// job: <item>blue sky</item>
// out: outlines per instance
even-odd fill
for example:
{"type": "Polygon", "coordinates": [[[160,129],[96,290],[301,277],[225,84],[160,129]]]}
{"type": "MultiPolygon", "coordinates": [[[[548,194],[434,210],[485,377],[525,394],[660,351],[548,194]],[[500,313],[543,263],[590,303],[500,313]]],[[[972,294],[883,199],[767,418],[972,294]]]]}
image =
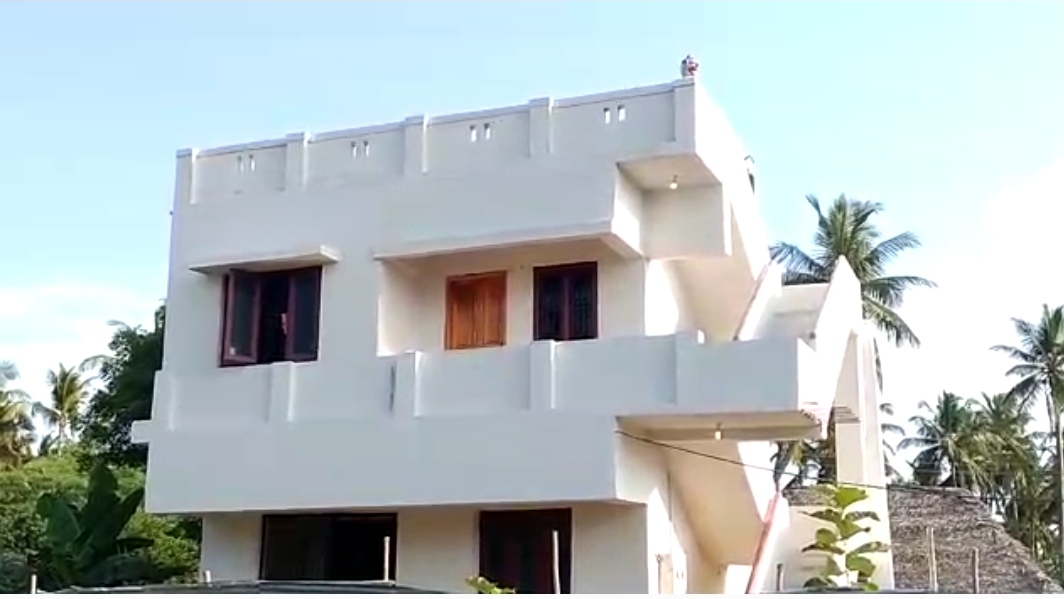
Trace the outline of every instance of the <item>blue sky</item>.
{"type": "Polygon", "coordinates": [[[1064,51],[1064,3],[680,2],[389,2],[92,3],[0,2],[0,199],[3,209],[0,248],[0,356],[22,364],[25,388],[37,393],[47,366],[105,349],[107,318],[147,322],[152,306],[164,296],[174,150],[271,138],[295,131],[320,131],[510,104],[548,95],[560,97],[672,80],[688,51],[701,59],[703,83],[757,159],[763,207],[771,236],[806,241],[812,224],[804,194],[830,198],[841,192],[886,203],[886,231],[914,230],[927,246],[898,264],[898,270],[937,279],[942,289],[915,295],[905,312],[926,342],[921,352],[893,352],[889,398],[906,410],[945,387],[968,393],[1006,384],[984,348],[1008,340],[1008,315],[1030,316],[1041,302],[1064,303],[1064,286],[1045,276],[1064,204],[1064,81],[1058,74],[1064,51]]]}

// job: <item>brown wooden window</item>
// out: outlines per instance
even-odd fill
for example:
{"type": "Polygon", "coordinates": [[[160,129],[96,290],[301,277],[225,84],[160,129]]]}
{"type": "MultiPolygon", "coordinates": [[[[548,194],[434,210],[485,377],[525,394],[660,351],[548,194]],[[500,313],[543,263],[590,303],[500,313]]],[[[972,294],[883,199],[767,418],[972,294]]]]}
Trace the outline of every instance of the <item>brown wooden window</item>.
{"type": "Polygon", "coordinates": [[[564,341],[596,338],[598,333],[597,262],[535,268],[534,274],[534,339],[564,341]]]}
{"type": "Polygon", "coordinates": [[[505,271],[455,277],[447,279],[446,302],[445,347],[447,350],[502,346],[506,344],[506,297],[507,281],[505,271]]]}
{"type": "Polygon", "coordinates": [[[321,275],[320,266],[294,270],[263,272],[233,271],[224,277],[221,365],[226,366],[262,364],[284,361],[309,361],[318,359],[321,275]]]}
{"type": "Polygon", "coordinates": [[[479,520],[480,554],[480,575],[505,588],[511,588],[522,594],[535,593],[554,594],[554,532],[558,538],[558,553],[557,557],[560,593],[571,593],[572,529],[571,509],[565,509],[488,511],[481,512],[479,520]]]}

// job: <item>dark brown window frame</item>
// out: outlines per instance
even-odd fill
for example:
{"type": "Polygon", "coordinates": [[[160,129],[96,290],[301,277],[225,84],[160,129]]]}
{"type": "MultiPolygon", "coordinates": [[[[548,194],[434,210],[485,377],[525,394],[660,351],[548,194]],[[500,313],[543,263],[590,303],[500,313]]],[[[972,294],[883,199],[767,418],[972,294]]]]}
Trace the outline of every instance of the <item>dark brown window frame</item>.
{"type": "Polygon", "coordinates": [[[262,312],[262,279],[268,276],[287,275],[287,307],[283,316],[286,328],[284,354],[283,361],[302,362],[317,360],[319,355],[323,270],[320,265],[290,269],[279,269],[271,271],[247,271],[234,269],[223,276],[222,285],[221,333],[219,343],[219,366],[224,367],[259,365],[258,346],[261,334],[260,327],[262,312]],[[247,355],[230,353],[226,350],[232,345],[233,323],[232,315],[237,291],[242,279],[254,286],[250,351],[247,355]],[[295,287],[300,276],[311,274],[314,278],[316,303],[312,320],[314,347],[312,352],[295,352],[298,294],[295,287]]]}
{"type": "MultiPolygon", "coordinates": [[[[558,559],[561,594],[571,593],[573,551],[572,544],[572,508],[547,508],[549,509],[511,510],[484,510],[479,513],[478,522],[478,536],[479,568],[480,574],[503,586],[509,584],[504,580],[497,580],[491,577],[491,557],[486,549],[490,549],[491,545],[509,541],[524,544],[531,542],[525,535],[531,532],[537,536],[542,532],[546,535],[538,541],[551,545],[550,531],[554,530],[558,532],[558,559]]],[[[551,556],[550,548],[545,555],[549,563],[551,556]]],[[[549,593],[553,590],[540,589],[539,592],[549,593]]],[[[548,586],[553,586],[553,577],[551,572],[551,579],[548,586]]],[[[524,593],[533,592],[524,589],[524,593]]]]}
{"type": "Polygon", "coordinates": [[[270,580],[267,574],[269,543],[271,536],[270,526],[280,520],[286,520],[299,519],[308,517],[318,519],[332,520],[340,518],[350,518],[370,521],[375,520],[386,521],[394,531],[388,546],[388,566],[389,576],[393,581],[397,573],[398,561],[398,544],[399,512],[394,512],[369,513],[309,513],[299,514],[295,513],[267,514],[261,515],[259,519],[259,548],[258,571],[260,580],[270,580]]]}
{"type": "MultiPolygon", "coordinates": [[[[598,262],[591,261],[575,263],[535,267],[533,273],[533,340],[543,340],[541,328],[539,306],[542,281],[547,278],[572,274],[591,274],[591,301],[594,313],[591,325],[592,331],[591,338],[597,338],[599,333],[599,316],[600,318],[598,287],[598,262]]],[[[567,284],[564,294],[562,325],[565,330],[558,341],[566,341],[571,339],[569,311],[569,288],[567,284]]]]}
{"type": "Polygon", "coordinates": [[[259,339],[259,325],[261,310],[261,285],[256,284],[253,304],[252,321],[254,325],[252,329],[250,342],[252,350],[250,355],[230,355],[227,349],[232,345],[233,321],[230,316],[233,312],[233,305],[235,301],[239,280],[245,277],[253,277],[255,273],[249,273],[239,270],[234,270],[224,275],[222,283],[222,332],[219,351],[219,362],[221,366],[241,366],[257,364],[257,347],[259,339]]]}

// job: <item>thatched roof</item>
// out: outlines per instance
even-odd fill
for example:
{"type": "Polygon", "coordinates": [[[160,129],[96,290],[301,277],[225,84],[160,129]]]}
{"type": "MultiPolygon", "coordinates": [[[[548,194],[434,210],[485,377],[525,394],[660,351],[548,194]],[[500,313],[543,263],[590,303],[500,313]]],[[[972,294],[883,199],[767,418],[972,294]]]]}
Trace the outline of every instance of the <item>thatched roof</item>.
{"type": "MultiPolygon", "coordinates": [[[[1026,547],[1007,533],[1002,524],[994,520],[989,510],[971,493],[964,490],[927,487],[893,486],[887,491],[896,589],[927,589],[929,585],[928,544],[927,528],[933,528],[939,593],[974,593],[972,571],[973,549],[978,549],[980,593],[1064,593],[1059,585],[1047,576],[1026,547]]],[[[819,502],[816,493],[808,489],[799,489],[785,494],[791,505],[814,505],[819,502]]]]}

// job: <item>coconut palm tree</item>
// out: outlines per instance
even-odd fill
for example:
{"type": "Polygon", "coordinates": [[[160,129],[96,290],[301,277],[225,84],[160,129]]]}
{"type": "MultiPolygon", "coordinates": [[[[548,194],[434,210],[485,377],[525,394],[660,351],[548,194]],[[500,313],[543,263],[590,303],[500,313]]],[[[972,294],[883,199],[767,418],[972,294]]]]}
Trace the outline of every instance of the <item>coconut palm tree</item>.
{"type": "Polygon", "coordinates": [[[35,439],[34,425],[30,413],[30,397],[25,391],[8,386],[20,377],[17,367],[11,361],[0,361],[0,460],[7,463],[18,462],[29,456],[35,439]]]}
{"type": "Polygon", "coordinates": [[[820,464],[825,461],[821,455],[821,449],[820,444],[806,440],[797,440],[777,443],[777,451],[772,457],[774,473],[774,481],[778,488],[782,479],[789,471],[795,475],[785,487],[790,488],[803,486],[811,482],[821,482],[821,473],[820,464]]]}
{"type": "Polygon", "coordinates": [[[1045,524],[1054,519],[1055,505],[1055,486],[1052,477],[1048,476],[1046,467],[1055,468],[1055,457],[1051,456],[1048,464],[1039,463],[1037,455],[1030,462],[1018,465],[1013,471],[1009,489],[1001,510],[1006,530],[1030,549],[1038,559],[1051,565],[1047,570],[1056,570],[1056,560],[1050,557],[1056,555],[1055,547],[1056,543],[1051,529],[1045,524]]]}
{"type": "Polygon", "coordinates": [[[829,281],[840,258],[845,258],[861,285],[864,317],[872,322],[897,346],[909,345],[917,348],[921,341],[896,311],[902,305],[906,292],[915,287],[936,287],[932,281],[916,276],[886,274],[890,263],[902,253],[921,246],[917,235],[907,231],[885,239],[873,220],[884,208],[881,203],[863,201],[847,198],[844,193],[834,200],[825,214],[816,196],[808,195],[806,199],[816,213],[817,225],[814,233],[812,253],[807,253],[794,244],[778,242],[771,247],[771,257],[784,267],[783,283],[789,285],[825,283],[829,281]]]}
{"type": "Polygon", "coordinates": [[[901,441],[898,449],[905,450],[912,448],[919,450],[913,461],[913,477],[922,484],[974,489],[984,489],[989,482],[983,434],[972,401],[945,391],[933,406],[922,400],[917,408],[922,412],[909,419],[915,430],[913,435],[901,441]]]}
{"type": "Polygon", "coordinates": [[[60,444],[58,442],[58,434],[52,433],[44,436],[38,444],[36,456],[41,457],[45,457],[57,454],[61,448],[60,444]]]}
{"type": "MultiPolygon", "coordinates": [[[[901,306],[906,292],[915,287],[935,287],[934,283],[922,277],[886,274],[890,263],[903,252],[920,247],[919,238],[909,231],[885,239],[873,220],[883,209],[882,204],[851,199],[842,194],[832,202],[825,214],[816,196],[809,195],[805,198],[816,213],[817,224],[813,234],[813,249],[808,253],[791,243],[777,242],[770,249],[770,256],[784,267],[783,281],[784,285],[816,284],[829,282],[840,259],[845,258],[861,285],[863,314],[896,345],[919,346],[919,338],[895,310],[901,306]]],[[[820,451],[802,450],[799,444],[792,443],[780,444],[776,459],[776,471],[783,472],[792,461],[781,464],[781,460],[796,460],[799,453],[821,461],[819,469],[833,475],[835,465],[823,463],[823,459],[833,459],[832,436],[818,444],[820,451]]],[[[888,475],[896,474],[889,461],[894,449],[888,445],[884,449],[888,475]]],[[[876,375],[882,385],[880,354],[877,343],[875,350],[876,375]]],[[[889,422],[883,429],[885,433],[905,432],[889,422]]],[[[881,408],[881,414],[890,416],[894,408],[881,408]]]]}
{"type": "Polygon", "coordinates": [[[888,402],[883,402],[879,404],[880,419],[880,423],[884,460],[884,474],[891,479],[896,479],[900,478],[900,474],[894,466],[892,461],[896,454],[895,446],[890,442],[889,437],[893,436],[898,437],[904,437],[905,433],[905,429],[891,420],[895,415],[893,404],[888,402]]]}
{"type": "Polygon", "coordinates": [[[49,395],[50,405],[39,402],[33,403],[33,414],[42,418],[55,434],[53,447],[58,449],[73,439],[75,427],[78,421],[82,405],[90,397],[96,376],[95,372],[105,363],[106,358],[102,356],[94,356],[84,360],[75,366],[70,368],[60,363],[57,370],[50,370],[47,374],[47,383],[50,389],[49,395]]]}
{"type": "Polygon", "coordinates": [[[1015,494],[1019,477],[1034,474],[1042,478],[1039,450],[1033,436],[1026,430],[1032,419],[1021,400],[1010,394],[990,394],[983,393],[981,397],[974,400],[976,427],[982,434],[983,451],[988,466],[988,486],[981,491],[984,501],[996,512],[1006,517],[1006,507],[1009,497],[1015,494]]]}
{"type": "MultiPolygon", "coordinates": [[[[1020,378],[1009,392],[1029,405],[1041,399],[1047,413],[1056,456],[1060,456],[1064,447],[1060,418],[1064,402],[1064,307],[1060,306],[1053,308],[1043,304],[1040,319],[1033,322],[1017,318],[1012,319],[1017,339],[1017,346],[997,345],[990,349],[1003,353],[1013,360],[1014,364],[1007,372],[1007,376],[1020,378]]],[[[1058,571],[1064,574],[1064,460],[1056,459],[1055,483],[1056,487],[1055,502],[1058,509],[1058,571]]]]}

